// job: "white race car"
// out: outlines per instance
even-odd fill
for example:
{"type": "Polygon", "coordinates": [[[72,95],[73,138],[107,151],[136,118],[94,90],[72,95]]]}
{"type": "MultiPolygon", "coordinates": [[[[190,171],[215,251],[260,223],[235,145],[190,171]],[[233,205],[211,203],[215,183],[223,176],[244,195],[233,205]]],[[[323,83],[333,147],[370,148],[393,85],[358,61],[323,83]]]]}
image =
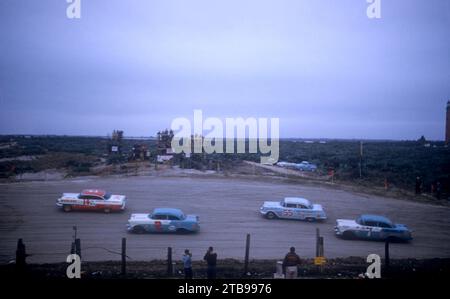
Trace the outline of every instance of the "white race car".
{"type": "Polygon", "coordinates": [[[126,195],[112,195],[107,193],[103,190],[95,189],[87,189],[79,193],[63,193],[61,198],[57,199],[56,205],[62,208],[65,212],[69,212],[73,210],[100,210],[107,213],[114,211],[123,211],[126,206],[126,195]]]}
{"type": "Polygon", "coordinates": [[[270,219],[280,218],[313,221],[327,220],[327,217],[321,205],[319,204],[313,204],[308,200],[303,198],[291,197],[286,197],[280,202],[264,202],[263,206],[260,209],[260,213],[267,218],[270,219]]]}

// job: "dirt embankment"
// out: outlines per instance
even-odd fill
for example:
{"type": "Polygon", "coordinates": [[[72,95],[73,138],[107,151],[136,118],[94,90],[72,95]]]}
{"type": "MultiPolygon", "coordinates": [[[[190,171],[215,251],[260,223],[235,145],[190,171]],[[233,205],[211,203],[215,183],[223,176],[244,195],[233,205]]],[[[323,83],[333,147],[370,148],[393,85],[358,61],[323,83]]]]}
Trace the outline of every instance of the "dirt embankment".
{"type": "MultiPolygon", "coordinates": [[[[127,263],[126,275],[121,275],[121,262],[86,262],[81,265],[81,275],[83,279],[135,279],[184,278],[181,261],[177,261],[174,266],[173,272],[169,275],[167,271],[167,262],[160,260],[145,262],[133,261],[127,263]]],[[[312,259],[305,259],[299,267],[299,278],[315,279],[333,278],[338,279],[360,279],[365,278],[364,274],[369,264],[362,258],[351,257],[347,258],[331,259],[323,266],[315,266],[312,259]]],[[[403,279],[418,278],[447,278],[450,274],[450,259],[428,259],[424,260],[410,259],[391,260],[389,268],[381,267],[381,278],[399,278],[403,279]]],[[[237,279],[241,278],[258,279],[268,279],[273,278],[276,271],[276,260],[252,260],[249,265],[248,272],[244,274],[244,262],[233,259],[218,260],[217,271],[217,278],[237,279]]],[[[67,263],[57,263],[55,264],[36,264],[28,265],[26,271],[18,274],[14,264],[0,266],[0,276],[20,275],[24,277],[53,279],[66,278],[67,263]]],[[[202,262],[193,262],[194,278],[206,278],[206,265],[202,262]]]]}

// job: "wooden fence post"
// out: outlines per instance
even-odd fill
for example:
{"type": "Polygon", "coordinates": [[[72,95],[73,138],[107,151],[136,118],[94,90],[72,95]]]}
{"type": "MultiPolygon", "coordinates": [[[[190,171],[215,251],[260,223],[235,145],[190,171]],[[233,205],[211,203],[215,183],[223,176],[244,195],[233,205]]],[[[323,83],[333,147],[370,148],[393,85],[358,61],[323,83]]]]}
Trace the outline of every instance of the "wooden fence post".
{"type": "Polygon", "coordinates": [[[75,239],[75,252],[81,259],[82,254],[81,256],[81,242],[79,238],[75,239]]]}
{"type": "Polygon", "coordinates": [[[389,247],[389,241],[390,240],[386,239],[385,244],[385,270],[388,271],[389,269],[390,264],[389,247]]]}
{"type": "Polygon", "coordinates": [[[250,234],[247,234],[246,239],[245,259],[244,270],[244,274],[246,275],[248,273],[249,259],[250,240],[250,234]]]}
{"type": "Polygon", "coordinates": [[[319,241],[320,233],[319,228],[316,228],[316,257],[320,256],[319,247],[319,241]]]}
{"type": "Polygon", "coordinates": [[[122,238],[122,242],[121,259],[121,273],[124,277],[126,274],[126,238],[122,238]]]}
{"type": "Polygon", "coordinates": [[[172,276],[173,272],[172,255],[172,248],[170,247],[168,247],[167,262],[167,274],[168,276],[172,276]]]}

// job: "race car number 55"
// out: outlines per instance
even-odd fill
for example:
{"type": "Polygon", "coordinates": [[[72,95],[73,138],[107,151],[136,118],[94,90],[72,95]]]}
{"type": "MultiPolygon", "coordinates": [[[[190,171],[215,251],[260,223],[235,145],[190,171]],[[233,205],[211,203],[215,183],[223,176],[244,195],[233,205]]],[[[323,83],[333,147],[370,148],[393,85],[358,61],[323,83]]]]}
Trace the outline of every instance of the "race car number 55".
{"type": "Polygon", "coordinates": [[[283,215],[289,217],[293,216],[293,211],[291,210],[284,210],[283,213],[283,215]]]}
{"type": "Polygon", "coordinates": [[[256,284],[245,284],[235,283],[237,284],[231,283],[226,283],[222,284],[222,294],[270,294],[272,290],[271,288],[271,284],[262,284],[264,283],[256,284]]]}

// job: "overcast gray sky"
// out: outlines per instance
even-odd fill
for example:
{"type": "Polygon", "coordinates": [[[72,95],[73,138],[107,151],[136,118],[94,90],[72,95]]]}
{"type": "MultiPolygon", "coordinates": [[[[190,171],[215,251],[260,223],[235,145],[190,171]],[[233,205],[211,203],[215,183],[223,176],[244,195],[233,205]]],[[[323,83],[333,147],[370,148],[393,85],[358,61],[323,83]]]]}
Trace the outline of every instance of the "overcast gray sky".
{"type": "Polygon", "coordinates": [[[0,0],[0,133],[105,135],[115,129],[123,129],[128,136],[154,136],[157,130],[169,127],[174,117],[192,118],[194,109],[202,109],[205,117],[279,117],[281,137],[332,138],[417,139],[420,135],[439,140],[444,139],[445,107],[450,97],[450,0],[382,0],[382,19],[369,19],[366,14],[367,0],[81,0],[81,19],[75,20],[66,18],[66,0],[0,0]]]}

